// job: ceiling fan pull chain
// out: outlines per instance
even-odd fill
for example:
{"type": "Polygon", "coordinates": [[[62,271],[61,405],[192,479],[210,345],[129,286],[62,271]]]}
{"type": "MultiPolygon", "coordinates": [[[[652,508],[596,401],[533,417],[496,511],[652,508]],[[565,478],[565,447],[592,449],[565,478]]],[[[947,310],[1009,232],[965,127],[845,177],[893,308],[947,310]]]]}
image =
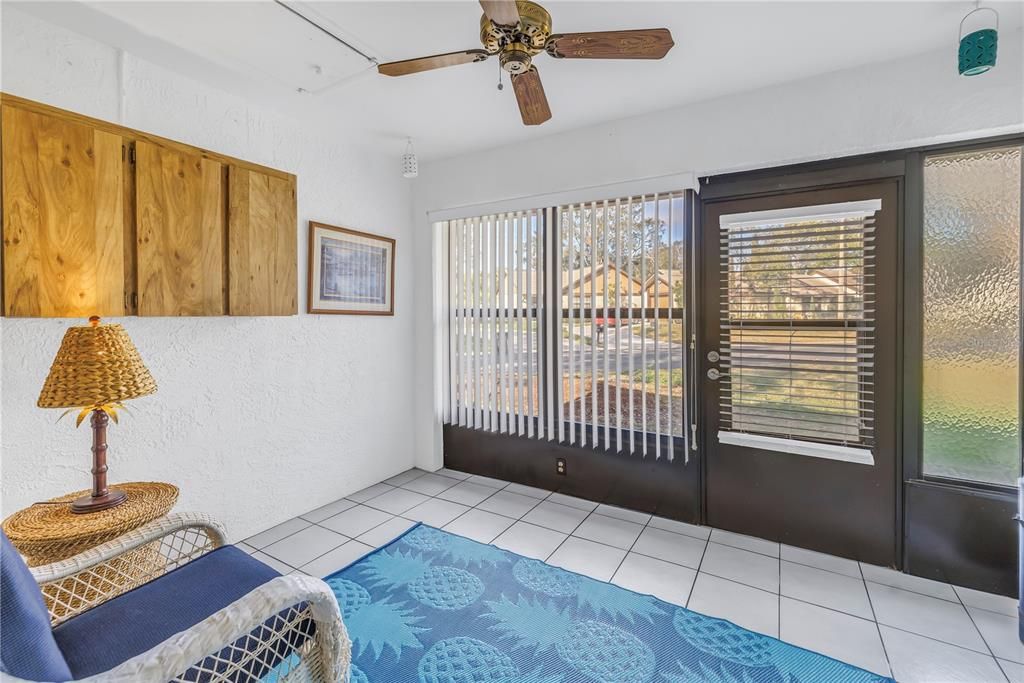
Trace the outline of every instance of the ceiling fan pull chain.
{"type": "Polygon", "coordinates": [[[501,67],[500,62],[498,65],[498,71],[499,77],[497,85],[497,89],[499,92],[503,90],[504,87],[502,81],[502,76],[503,70],[501,67]]]}

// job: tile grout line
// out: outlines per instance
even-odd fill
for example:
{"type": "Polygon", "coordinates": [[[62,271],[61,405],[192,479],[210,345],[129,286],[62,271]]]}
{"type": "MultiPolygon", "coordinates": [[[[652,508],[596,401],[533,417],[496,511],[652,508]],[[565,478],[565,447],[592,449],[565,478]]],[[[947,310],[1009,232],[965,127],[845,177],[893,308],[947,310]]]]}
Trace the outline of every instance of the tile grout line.
{"type": "MultiPolygon", "coordinates": [[[[643,557],[649,557],[694,571],[694,576],[687,594],[686,599],[682,607],[685,609],[690,600],[697,577],[699,574],[699,569],[695,570],[694,569],[671,561],[634,551],[636,544],[646,531],[651,528],[669,533],[676,533],[666,530],[656,528],[649,526],[655,515],[651,514],[643,525],[641,530],[621,561],[612,576],[609,582],[613,581],[620,570],[622,565],[629,556],[634,553],[643,557]]],[[[703,555],[707,547],[707,541],[705,541],[705,545],[702,550],[701,561],[703,560],[703,555]]],[[[684,534],[675,534],[677,535],[690,538],[684,534]]],[[[596,514],[597,508],[594,509],[596,514]]],[[[699,568],[700,562],[697,563],[699,568]]]]}
{"type": "Polygon", "coordinates": [[[777,630],[778,638],[782,641],[781,614],[781,601],[782,595],[781,591],[782,571],[782,551],[781,542],[778,545],[779,554],[778,559],[778,581],[777,614],[777,630]]]}
{"type": "MultiPolygon", "coordinates": [[[[494,489],[492,493],[487,496],[474,505],[472,506],[467,506],[468,509],[464,511],[448,522],[440,527],[443,529],[447,529],[447,527],[471,512],[471,511],[479,509],[477,506],[493,496],[497,493],[503,489],[494,489]]],[[[480,510],[484,512],[489,512],[486,510],[480,510]]],[[[498,534],[504,533],[504,530],[498,534]]],[[[450,502],[457,502],[455,501],[447,501],[450,502]]],[[[446,500],[445,498],[440,500],[446,500]]],[[[497,514],[496,512],[491,514],[497,514]]],[[[453,531],[448,533],[454,533],[453,531]]],[[[502,515],[498,515],[501,516],[505,517],[502,515]]],[[[494,539],[491,539],[492,542],[494,539]]],[[[505,530],[507,530],[507,526],[505,530]]],[[[468,480],[463,481],[469,481],[468,480]]],[[[497,536],[494,537],[497,538],[497,536]]]]}
{"type": "MultiPolygon", "coordinates": [[[[823,609],[828,611],[847,616],[877,625],[877,621],[872,619],[824,605],[800,598],[780,594],[780,598],[785,597],[790,600],[798,602],[823,609]]],[[[938,641],[942,643],[946,641],[938,641]]]]}
{"type": "Polygon", "coordinates": [[[709,538],[705,541],[694,577],[692,584],[688,593],[686,601],[683,607],[687,609],[695,588],[697,580],[700,575],[700,568],[703,562],[705,554],[706,554],[708,545],[710,542],[710,534],[709,538]]]}
{"type": "MultiPolygon", "coordinates": [[[[640,537],[646,530],[649,523],[649,518],[648,521],[642,526],[640,531],[622,558],[613,572],[611,576],[608,580],[609,583],[613,582],[614,578],[626,560],[633,551],[633,549],[638,541],[640,537]]],[[[595,507],[595,512],[592,514],[598,514],[595,507]]],[[[622,521],[628,521],[627,519],[622,521]]],[[[659,559],[658,557],[653,559],[659,559]]],[[[692,591],[692,585],[691,588],[692,591]]]]}
{"type": "MultiPolygon", "coordinates": [[[[347,544],[350,540],[354,540],[342,534],[338,534],[346,539],[344,543],[329,549],[323,553],[315,557],[302,565],[303,566],[312,562],[340,547],[343,545],[347,544]]],[[[268,553],[262,553],[272,558],[276,561],[280,562],[294,570],[300,570],[301,572],[301,567],[294,566],[268,553]]],[[[281,539],[282,541],[296,534],[292,534],[281,539]]],[[[332,533],[339,533],[337,532],[333,532],[333,530],[327,529],[328,531],[332,531],[332,533]]],[[[312,524],[310,526],[316,526],[318,525],[312,524]]],[[[257,552],[263,552],[261,549],[257,552]]],[[[297,534],[298,532],[294,532],[297,534]]]]}
{"type": "Polygon", "coordinates": [[[256,551],[266,555],[292,569],[301,571],[301,567],[297,567],[274,556],[269,553],[265,552],[264,548],[267,548],[277,543],[292,537],[311,527],[315,526],[324,529],[340,536],[346,539],[343,543],[329,549],[323,553],[315,557],[308,562],[302,565],[308,564],[342,546],[355,539],[328,528],[312,522],[309,522],[309,526],[287,535],[269,544],[263,548],[257,548],[256,551]]]}
{"type": "MultiPolygon", "coordinates": [[[[963,645],[944,640],[907,630],[908,629],[886,624],[879,624],[884,625],[888,628],[931,641],[952,647],[957,648],[966,652],[972,653],[985,657],[986,653],[963,645]]],[[[988,656],[994,660],[1000,659],[990,654],[988,656]]],[[[996,664],[998,667],[998,660],[996,664]]]]}
{"type": "MultiPolygon", "coordinates": [[[[593,510],[596,510],[596,505],[595,508],[589,513],[574,527],[572,531],[566,534],[566,538],[562,540],[556,548],[544,559],[545,563],[549,559],[571,538],[580,538],[573,535],[579,528],[590,516],[590,514],[593,514],[593,510]]],[[[581,539],[584,540],[590,540],[588,539],[581,539]]],[[[565,507],[571,507],[570,505],[565,507]]],[[[565,533],[564,531],[559,533],[565,533]]],[[[536,526],[541,526],[540,524],[536,526]]],[[[597,541],[591,541],[596,542],[597,541]]]]}
{"type": "MultiPolygon", "coordinates": [[[[346,497],[338,500],[348,500],[354,503],[353,508],[361,506],[380,512],[391,515],[390,518],[383,521],[373,526],[360,534],[358,535],[360,536],[364,535],[393,520],[393,519],[401,517],[401,515],[419,505],[426,503],[427,500],[422,501],[411,507],[401,513],[392,513],[386,510],[380,510],[379,508],[375,508],[367,504],[370,501],[385,494],[390,493],[391,490],[401,489],[422,495],[427,495],[410,489],[404,488],[404,486],[387,484],[386,480],[373,485],[384,484],[391,487],[390,491],[385,491],[362,502],[353,500],[346,497]]],[[[310,526],[316,526],[339,535],[346,539],[344,542],[334,547],[315,557],[301,566],[303,567],[315,561],[352,541],[356,541],[368,547],[374,547],[369,544],[359,540],[359,538],[340,533],[323,525],[318,522],[311,522],[300,515],[298,518],[308,522],[310,526]]],[[[263,553],[275,560],[294,570],[302,571],[301,567],[297,567],[281,560],[268,553],[263,553]]],[[[444,492],[464,481],[468,481],[469,480],[454,480],[454,478],[446,477],[456,482],[453,486],[443,490],[432,496],[427,496],[428,499],[436,499],[439,494],[444,492]]],[[[291,537],[298,533],[299,533],[309,527],[304,527],[304,528],[290,534],[268,545],[268,546],[291,537]]],[[[469,508],[448,523],[449,524],[454,521],[471,510],[476,508],[476,506],[466,506],[469,508]]],[[[424,473],[406,482],[406,484],[430,473],[424,473]]],[[[481,503],[495,494],[493,493],[480,501],[481,503]]],[[[338,515],[333,515],[320,521],[323,522],[338,515]]],[[[255,548],[256,552],[263,552],[263,548],[255,548]]],[[[495,489],[495,493],[503,489],[504,487],[501,489],[495,489]]],[[[337,514],[342,514],[348,510],[344,510],[337,514]]],[[[451,503],[456,501],[447,501],[451,503]]],[[[325,505],[329,505],[333,503],[328,503],[325,505]]],[[[441,477],[445,475],[437,475],[441,477]]],[[[401,474],[394,476],[400,476],[401,474]]]]}
{"type": "Polygon", "coordinates": [[[958,592],[954,589],[953,591],[957,598],[960,605],[964,610],[989,653],[995,661],[996,666],[1007,680],[1008,682],[1009,679],[999,662],[987,640],[975,621],[974,617],[963,602],[958,592]]]}
{"type": "MultiPolygon", "coordinates": [[[[412,509],[427,502],[426,500],[420,502],[401,513],[393,513],[389,511],[376,508],[367,504],[371,501],[394,490],[399,489],[422,495],[426,495],[412,489],[405,488],[405,484],[407,484],[431,473],[427,472],[423,472],[423,473],[407,481],[400,485],[389,484],[386,480],[372,484],[368,488],[382,484],[389,487],[389,490],[382,492],[363,501],[354,500],[348,497],[344,497],[337,500],[347,500],[354,503],[353,508],[361,506],[380,512],[391,515],[390,518],[379,523],[358,535],[361,536],[366,534],[398,517],[412,509]]],[[[319,522],[313,522],[299,515],[295,519],[300,519],[308,523],[309,526],[315,526],[339,535],[346,539],[344,542],[334,547],[315,557],[301,566],[305,566],[330,553],[346,544],[350,541],[357,541],[369,547],[371,545],[358,540],[358,537],[349,536],[349,535],[338,532],[325,526],[319,522]]],[[[501,491],[507,489],[508,483],[501,487],[493,487],[486,484],[482,484],[478,483],[477,485],[489,488],[494,489],[492,493],[487,496],[474,505],[470,506],[466,506],[467,509],[441,527],[444,527],[460,518],[469,512],[474,509],[478,509],[478,506],[501,491]]],[[[301,571],[301,567],[297,567],[281,560],[274,556],[264,552],[264,548],[291,537],[305,530],[308,526],[307,526],[270,543],[266,544],[266,546],[261,547],[249,546],[253,547],[255,552],[259,552],[264,554],[278,562],[280,562],[287,567],[290,567],[291,569],[301,571]]],[[[462,505],[465,505],[456,501],[451,501],[442,498],[438,498],[439,495],[464,482],[469,481],[469,476],[466,479],[458,480],[452,477],[447,477],[445,478],[450,479],[455,482],[453,485],[431,496],[427,496],[427,500],[434,499],[439,499],[444,501],[462,505]]],[[[538,505],[552,495],[550,493],[544,498],[539,500],[537,504],[538,505]]],[[[333,501],[313,510],[316,510],[338,501],[333,501]]],[[[338,515],[332,515],[320,521],[323,522],[338,515]]],[[[498,537],[505,532],[508,527],[498,534],[498,537]]],[[[348,511],[344,510],[336,514],[341,514],[348,511]]],[[[508,519],[511,519],[504,515],[499,515],[508,519]]],[[[398,475],[393,475],[396,477],[404,473],[399,473],[398,475]]],[[[485,512],[491,512],[486,510],[481,510],[485,512]]],[[[244,543],[247,539],[240,541],[244,543]]],[[[438,474],[437,476],[446,476],[438,474]]],[[[493,514],[501,514],[499,513],[492,513],[493,514]]],[[[545,528],[541,525],[536,525],[545,528]]],[[[523,515],[528,514],[528,512],[523,515]]]]}
{"type": "MultiPolygon", "coordinates": [[[[494,497],[493,496],[489,497],[476,506],[475,506],[483,511],[488,512],[499,515],[505,517],[509,519],[514,519],[515,522],[522,521],[524,516],[528,514],[535,508],[543,501],[527,496],[522,497],[527,497],[534,501],[535,501],[533,505],[518,517],[514,518],[499,512],[482,508],[479,508],[479,504],[480,505],[494,497]]],[[[524,495],[522,494],[512,494],[515,495],[524,495]]],[[[505,528],[507,532],[507,529],[512,527],[505,528]]],[[[506,533],[503,530],[502,534],[506,533]]],[[[499,493],[505,490],[503,489],[499,493]]]]}
{"type": "Polygon", "coordinates": [[[872,615],[887,664],[889,671],[890,677],[894,677],[894,672],[891,660],[888,653],[888,649],[886,645],[880,629],[881,624],[878,622],[878,618],[873,605],[873,601],[867,586],[867,582],[864,576],[861,564],[857,562],[858,569],[860,573],[864,589],[867,596],[872,615]]]}

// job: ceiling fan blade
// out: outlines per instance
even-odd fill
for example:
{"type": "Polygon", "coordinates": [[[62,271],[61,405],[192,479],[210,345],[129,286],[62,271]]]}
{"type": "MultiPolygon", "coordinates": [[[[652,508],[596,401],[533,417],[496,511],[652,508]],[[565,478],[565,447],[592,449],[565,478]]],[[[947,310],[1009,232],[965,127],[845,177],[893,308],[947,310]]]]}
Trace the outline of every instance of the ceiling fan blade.
{"type": "Polygon", "coordinates": [[[603,59],[662,59],[674,45],[670,31],[665,28],[652,29],[555,34],[550,37],[546,45],[547,52],[552,56],[558,58],[603,59]]]}
{"type": "Polygon", "coordinates": [[[489,55],[487,51],[479,49],[463,51],[379,64],[378,69],[379,73],[390,76],[402,76],[440,68],[481,61],[487,59],[489,55]]]}
{"type": "Polygon", "coordinates": [[[520,15],[515,0],[479,0],[484,12],[489,19],[496,24],[507,26],[514,26],[519,24],[520,20],[520,15]]]}
{"type": "Polygon", "coordinates": [[[551,118],[551,113],[543,86],[536,67],[531,67],[527,72],[510,77],[515,92],[524,125],[540,125],[551,118]]]}

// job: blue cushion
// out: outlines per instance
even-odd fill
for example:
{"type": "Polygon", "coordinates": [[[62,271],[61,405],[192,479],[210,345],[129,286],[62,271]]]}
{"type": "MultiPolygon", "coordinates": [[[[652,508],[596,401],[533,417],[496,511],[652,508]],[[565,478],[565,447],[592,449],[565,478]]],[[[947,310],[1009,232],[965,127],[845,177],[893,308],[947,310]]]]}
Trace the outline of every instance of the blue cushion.
{"type": "Polygon", "coordinates": [[[54,629],[54,635],[74,678],[78,679],[106,671],[123,662],[148,650],[174,635],[191,627],[280,574],[234,546],[224,546],[159,578],[78,615],[54,629]]]}
{"type": "Polygon", "coordinates": [[[48,612],[41,593],[24,562],[5,534],[0,531],[0,671],[30,681],[69,681],[72,677],[70,670],[52,634],[48,612]]]}

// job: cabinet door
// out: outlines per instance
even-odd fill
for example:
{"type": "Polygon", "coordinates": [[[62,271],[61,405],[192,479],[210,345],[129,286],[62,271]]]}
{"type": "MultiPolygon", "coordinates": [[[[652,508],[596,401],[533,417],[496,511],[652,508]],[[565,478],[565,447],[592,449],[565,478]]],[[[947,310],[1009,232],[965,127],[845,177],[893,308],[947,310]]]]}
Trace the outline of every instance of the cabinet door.
{"type": "Polygon", "coordinates": [[[229,314],[242,316],[295,315],[297,311],[297,226],[295,177],[278,177],[235,166],[229,166],[229,208],[228,247],[229,314]]]}
{"type": "Polygon", "coordinates": [[[223,167],[219,162],[139,140],[136,144],[135,166],[137,231],[138,314],[144,316],[189,316],[222,315],[224,311],[224,281],[225,195],[223,167]]]}
{"type": "Polygon", "coordinates": [[[124,314],[124,154],[122,137],[83,124],[6,105],[2,107],[4,311],[7,316],[48,317],[120,316],[124,314]]]}

